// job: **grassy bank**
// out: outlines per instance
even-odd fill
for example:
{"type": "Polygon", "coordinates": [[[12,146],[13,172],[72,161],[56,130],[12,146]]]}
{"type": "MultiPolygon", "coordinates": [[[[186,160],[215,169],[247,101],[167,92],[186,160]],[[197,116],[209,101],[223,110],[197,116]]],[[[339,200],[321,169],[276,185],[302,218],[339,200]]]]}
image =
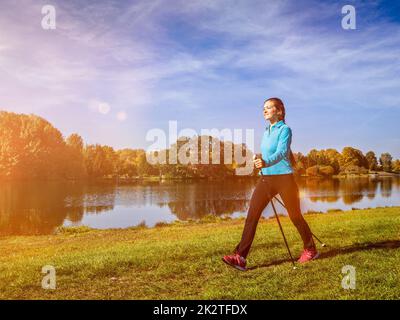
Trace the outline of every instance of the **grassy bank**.
{"type": "MultiPolygon", "coordinates": [[[[99,231],[86,228],[68,228],[55,235],[21,237],[0,237],[0,299],[83,299],[234,299],[400,299],[400,207],[394,207],[305,215],[315,233],[330,246],[321,250],[321,258],[292,271],[276,221],[272,219],[261,219],[249,259],[250,270],[246,272],[237,271],[221,263],[221,256],[231,251],[241,236],[244,219],[210,219],[197,223],[180,223],[149,229],[142,227],[137,228],[99,231]],[[44,265],[51,265],[56,268],[57,286],[56,290],[45,290],[41,288],[42,277],[41,270],[44,265]],[[345,264],[356,267],[356,290],[346,290],[342,288],[342,268],[345,264]]],[[[297,255],[301,249],[300,238],[288,218],[282,218],[282,224],[293,252],[297,255]]]]}

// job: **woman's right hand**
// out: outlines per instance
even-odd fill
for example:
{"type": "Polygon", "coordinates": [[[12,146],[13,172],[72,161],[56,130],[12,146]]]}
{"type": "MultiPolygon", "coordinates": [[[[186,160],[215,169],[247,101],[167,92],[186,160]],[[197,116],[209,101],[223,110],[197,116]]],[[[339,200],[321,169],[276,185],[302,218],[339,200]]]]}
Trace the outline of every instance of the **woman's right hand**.
{"type": "Polygon", "coordinates": [[[263,159],[257,158],[253,160],[253,162],[256,168],[259,169],[263,167],[264,165],[264,161],[262,160],[263,159]]]}

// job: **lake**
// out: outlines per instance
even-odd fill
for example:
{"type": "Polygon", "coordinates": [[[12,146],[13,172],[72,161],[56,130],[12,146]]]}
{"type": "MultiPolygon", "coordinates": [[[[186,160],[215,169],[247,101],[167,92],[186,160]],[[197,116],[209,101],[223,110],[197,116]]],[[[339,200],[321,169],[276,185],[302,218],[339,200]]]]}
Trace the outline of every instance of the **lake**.
{"type": "MultiPolygon", "coordinates": [[[[121,228],[133,226],[143,223],[152,228],[157,222],[170,222],[176,220],[198,219],[209,214],[221,216],[226,215],[233,217],[245,216],[257,178],[245,178],[243,179],[229,179],[222,181],[179,181],[141,182],[125,184],[118,184],[111,182],[94,183],[72,182],[17,182],[0,184],[0,235],[19,235],[50,234],[59,226],[75,226],[84,225],[95,228],[121,228]]],[[[325,212],[329,209],[349,210],[353,208],[368,208],[390,206],[400,206],[400,177],[366,178],[324,179],[298,178],[302,212],[313,211],[325,212]]],[[[269,204],[262,214],[267,217],[274,214],[269,204]]],[[[285,209],[276,203],[277,211],[285,214],[285,209]]]]}

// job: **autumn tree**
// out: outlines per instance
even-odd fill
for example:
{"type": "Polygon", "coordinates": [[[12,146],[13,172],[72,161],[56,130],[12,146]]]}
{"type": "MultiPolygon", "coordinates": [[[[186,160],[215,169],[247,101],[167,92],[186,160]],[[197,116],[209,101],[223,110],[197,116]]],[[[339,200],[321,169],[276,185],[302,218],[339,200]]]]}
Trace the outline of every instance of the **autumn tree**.
{"type": "Polygon", "coordinates": [[[371,170],[377,170],[378,164],[378,162],[375,153],[373,151],[369,151],[366,153],[366,157],[368,164],[368,169],[371,170]]]}
{"type": "Polygon", "coordinates": [[[362,167],[367,169],[368,167],[368,162],[366,158],[363,154],[362,151],[351,147],[344,147],[342,151],[342,156],[340,160],[340,165],[342,168],[346,168],[348,166],[355,166],[362,167]]]}
{"type": "Polygon", "coordinates": [[[392,162],[392,171],[398,173],[400,173],[400,160],[398,159],[392,162]]]}
{"type": "Polygon", "coordinates": [[[83,178],[86,174],[86,170],[84,160],[84,153],[83,155],[84,146],[83,139],[78,134],[74,133],[69,136],[66,140],[66,144],[68,148],[66,160],[67,159],[69,163],[69,169],[66,175],[70,178],[83,178]]]}
{"type": "Polygon", "coordinates": [[[293,153],[295,160],[295,168],[294,166],[295,173],[301,175],[306,173],[307,163],[307,157],[305,156],[300,152],[296,153],[296,152],[293,153]]]}
{"type": "Polygon", "coordinates": [[[383,170],[387,172],[389,172],[391,171],[392,163],[392,155],[391,157],[390,153],[382,153],[379,159],[379,161],[381,165],[383,170]]]}
{"type": "Polygon", "coordinates": [[[326,165],[327,165],[333,168],[333,174],[335,174],[339,173],[340,169],[340,164],[342,155],[336,150],[331,148],[326,150],[325,151],[325,157],[327,161],[326,165]]]}
{"type": "Polygon", "coordinates": [[[33,115],[18,114],[4,111],[0,113],[0,177],[7,179],[47,179],[64,178],[69,164],[65,159],[67,149],[62,134],[47,121],[40,117],[33,115]]]}

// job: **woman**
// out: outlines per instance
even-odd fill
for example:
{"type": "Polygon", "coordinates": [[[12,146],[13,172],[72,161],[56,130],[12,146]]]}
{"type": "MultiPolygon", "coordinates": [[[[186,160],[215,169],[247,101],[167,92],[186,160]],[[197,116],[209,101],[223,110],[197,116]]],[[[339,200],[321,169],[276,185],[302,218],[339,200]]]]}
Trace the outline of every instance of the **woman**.
{"type": "Polygon", "coordinates": [[[293,170],[294,157],[290,149],[292,135],[291,130],[285,123],[285,108],[283,102],[278,98],[270,98],[265,101],[264,106],[264,118],[270,122],[264,133],[261,144],[262,158],[254,160],[255,167],[261,169],[262,174],[252,195],[249,209],[240,243],[237,245],[233,254],[224,256],[223,261],[232,266],[242,271],[246,270],[246,259],[255,235],[257,225],[262,212],[271,200],[276,194],[280,195],[287,209],[290,218],[300,234],[304,245],[304,249],[298,262],[303,263],[311,260],[317,258],[319,254],[316,250],[311,231],[307,223],[304,219],[301,213],[298,187],[294,179],[293,170]]]}

